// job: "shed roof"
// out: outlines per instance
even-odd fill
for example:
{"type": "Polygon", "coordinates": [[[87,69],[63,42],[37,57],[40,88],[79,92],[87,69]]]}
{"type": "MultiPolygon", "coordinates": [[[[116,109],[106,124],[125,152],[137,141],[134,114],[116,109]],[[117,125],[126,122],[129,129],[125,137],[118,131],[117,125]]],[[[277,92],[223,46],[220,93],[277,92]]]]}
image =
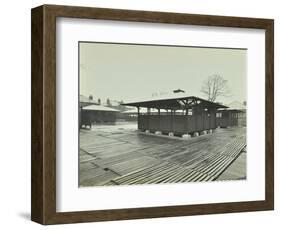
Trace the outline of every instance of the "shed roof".
{"type": "Polygon", "coordinates": [[[209,101],[198,97],[192,96],[186,96],[175,94],[171,95],[166,95],[159,97],[146,100],[145,100],[126,103],[121,104],[127,106],[132,106],[149,108],[170,109],[182,109],[191,108],[195,106],[202,106],[206,108],[227,108],[227,106],[209,101]]]}
{"type": "Polygon", "coordinates": [[[90,106],[86,106],[82,109],[85,110],[100,111],[116,112],[118,112],[120,111],[109,107],[108,107],[100,105],[88,105],[90,106]]]}
{"type": "Polygon", "coordinates": [[[222,109],[218,109],[217,111],[219,112],[228,111],[240,113],[240,112],[243,113],[244,113],[244,110],[242,110],[231,108],[226,108],[222,109]]]}

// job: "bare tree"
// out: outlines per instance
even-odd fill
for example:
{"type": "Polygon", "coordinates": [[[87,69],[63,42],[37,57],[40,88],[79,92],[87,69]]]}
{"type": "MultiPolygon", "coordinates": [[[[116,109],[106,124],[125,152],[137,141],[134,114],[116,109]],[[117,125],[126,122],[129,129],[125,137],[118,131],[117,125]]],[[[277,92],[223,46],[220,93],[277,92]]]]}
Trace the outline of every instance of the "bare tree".
{"type": "Polygon", "coordinates": [[[201,92],[206,96],[208,100],[213,102],[217,100],[220,97],[226,97],[231,95],[227,83],[228,83],[227,80],[223,79],[224,78],[217,74],[211,76],[209,76],[208,79],[204,81],[202,86],[201,88],[201,92]]]}

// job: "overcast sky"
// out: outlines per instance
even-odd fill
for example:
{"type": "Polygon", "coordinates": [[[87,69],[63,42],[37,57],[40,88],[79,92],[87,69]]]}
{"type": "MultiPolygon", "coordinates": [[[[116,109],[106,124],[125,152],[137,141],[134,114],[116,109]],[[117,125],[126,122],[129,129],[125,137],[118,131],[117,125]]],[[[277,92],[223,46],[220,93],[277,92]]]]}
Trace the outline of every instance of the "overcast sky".
{"type": "Polygon", "coordinates": [[[94,99],[101,98],[103,103],[108,97],[112,100],[118,100],[129,101],[152,97],[152,93],[158,93],[163,92],[170,93],[175,89],[179,88],[185,90],[189,95],[205,98],[200,91],[203,81],[212,75],[218,74],[228,81],[228,85],[232,95],[231,97],[223,98],[219,98],[217,102],[228,103],[234,101],[242,102],[246,100],[246,94],[247,50],[229,49],[186,47],[157,46],[145,45],[137,45],[90,43],[81,42],[80,45],[80,93],[86,96],[93,95],[94,99]]]}

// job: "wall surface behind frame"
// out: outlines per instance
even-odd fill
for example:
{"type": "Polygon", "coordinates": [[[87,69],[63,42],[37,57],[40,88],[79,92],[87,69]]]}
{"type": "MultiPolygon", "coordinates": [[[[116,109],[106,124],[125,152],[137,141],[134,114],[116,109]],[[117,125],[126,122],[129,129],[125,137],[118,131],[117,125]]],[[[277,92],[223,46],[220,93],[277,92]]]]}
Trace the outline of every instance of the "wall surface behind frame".
{"type": "MultiPolygon", "coordinates": [[[[270,0],[264,1],[254,1],[232,0],[228,1],[218,0],[207,1],[189,0],[184,1],[178,0],[151,0],[147,1],[113,0],[102,1],[94,0],[78,0],[74,1],[58,0],[54,1],[48,0],[40,0],[27,1],[11,0],[2,2],[0,11],[1,19],[0,53],[1,61],[0,95],[1,105],[0,121],[1,133],[1,150],[0,173],[1,180],[0,201],[1,205],[0,212],[1,220],[0,229],[42,229],[43,227],[30,221],[30,106],[30,9],[41,4],[59,4],[133,9],[140,10],[173,11],[178,12],[255,17],[275,18],[275,76],[281,76],[280,64],[280,58],[281,48],[278,43],[281,39],[281,21],[279,1],[270,0]]],[[[151,228],[172,229],[176,228],[203,229],[234,229],[261,228],[276,229],[280,221],[281,209],[281,200],[279,195],[281,191],[281,184],[278,180],[281,170],[281,149],[280,138],[281,125],[280,120],[275,120],[275,155],[276,169],[275,174],[277,179],[275,183],[275,212],[259,212],[201,216],[145,220],[137,220],[101,223],[77,224],[65,226],[51,226],[50,229],[90,229],[94,228],[99,229],[145,229],[151,228]]],[[[281,91],[275,90],[275,117],[281,117],[281,91]]],[[[281,85],[280,78],[275,78],[275,86],[281,85]]]]}

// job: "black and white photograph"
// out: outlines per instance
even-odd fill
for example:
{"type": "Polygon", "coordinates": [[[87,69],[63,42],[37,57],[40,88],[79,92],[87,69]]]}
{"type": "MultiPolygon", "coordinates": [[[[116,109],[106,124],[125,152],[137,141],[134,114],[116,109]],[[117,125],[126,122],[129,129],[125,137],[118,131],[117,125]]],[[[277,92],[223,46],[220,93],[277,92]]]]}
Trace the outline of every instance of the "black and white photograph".
{"type": "MultiPolygon", "coordinates": [[[[184,222],[192,227],[202,223],[207,227],[219,223],[222,227],[222,214],[228,213],[224,222],[233,229],[243,228],[247,219],[250,227],[255,220],[244,216],[240,221],[231,221],[235,214],[245,215],[249,212],[263,211],[250,216],[259,216],[256,225],[274,223],[269,211],[275,210],[275,187],[274,144],[275,140],[274,89],[274,33],[276,20],[264,14],[252,14],[251,7],[242,7],[244,13],[236,14],[233,6],[230,11],[222,8],[222,4],[212,4],[212,9],[221,9],[215,12],[191,8],[190,2],[185,8],[174,3],[179,8],[167,7],[139,7],[134,3],[132,8],[116,7],[57,5],[44,4],[31,9],[31,101],[31,160],[30,165],[31,221],[45,225],[82,223],[89,222],[114,221],[114,227],[119,220],[146,221],[137,219],[161,218],[190,216],[184,222]],[[199,215],[207,221],[198,221],[199,215]],[[266,221],[260,215],[267,216],[266,221]]],[[[5,95],[23,95],[15,87],[23,86],[14,82],[5,95]]],[[[14,128],[10,126],[12,141],[8,147],[17,146],[14,128]]],[[[11,168],[10,162],[18,163],[23,161],[4,161],[11,168]]],[[[163,226],[176,226],[165,221],[163,226]]],[[[18,116],[18,111],[7,114],[18,116]]],[[[7,177],[9,181],[21,182],[7,177]]]]}
{"type": "Polygon", "coordinates": [[[79,181],[79,187],[176,183],[246,180],[247,176],[246,124],[247,110],[247,49],[239,48],[181,46],[165,45],[106,43],[80,41],[78,46],[79,52],[79,181]]]}

